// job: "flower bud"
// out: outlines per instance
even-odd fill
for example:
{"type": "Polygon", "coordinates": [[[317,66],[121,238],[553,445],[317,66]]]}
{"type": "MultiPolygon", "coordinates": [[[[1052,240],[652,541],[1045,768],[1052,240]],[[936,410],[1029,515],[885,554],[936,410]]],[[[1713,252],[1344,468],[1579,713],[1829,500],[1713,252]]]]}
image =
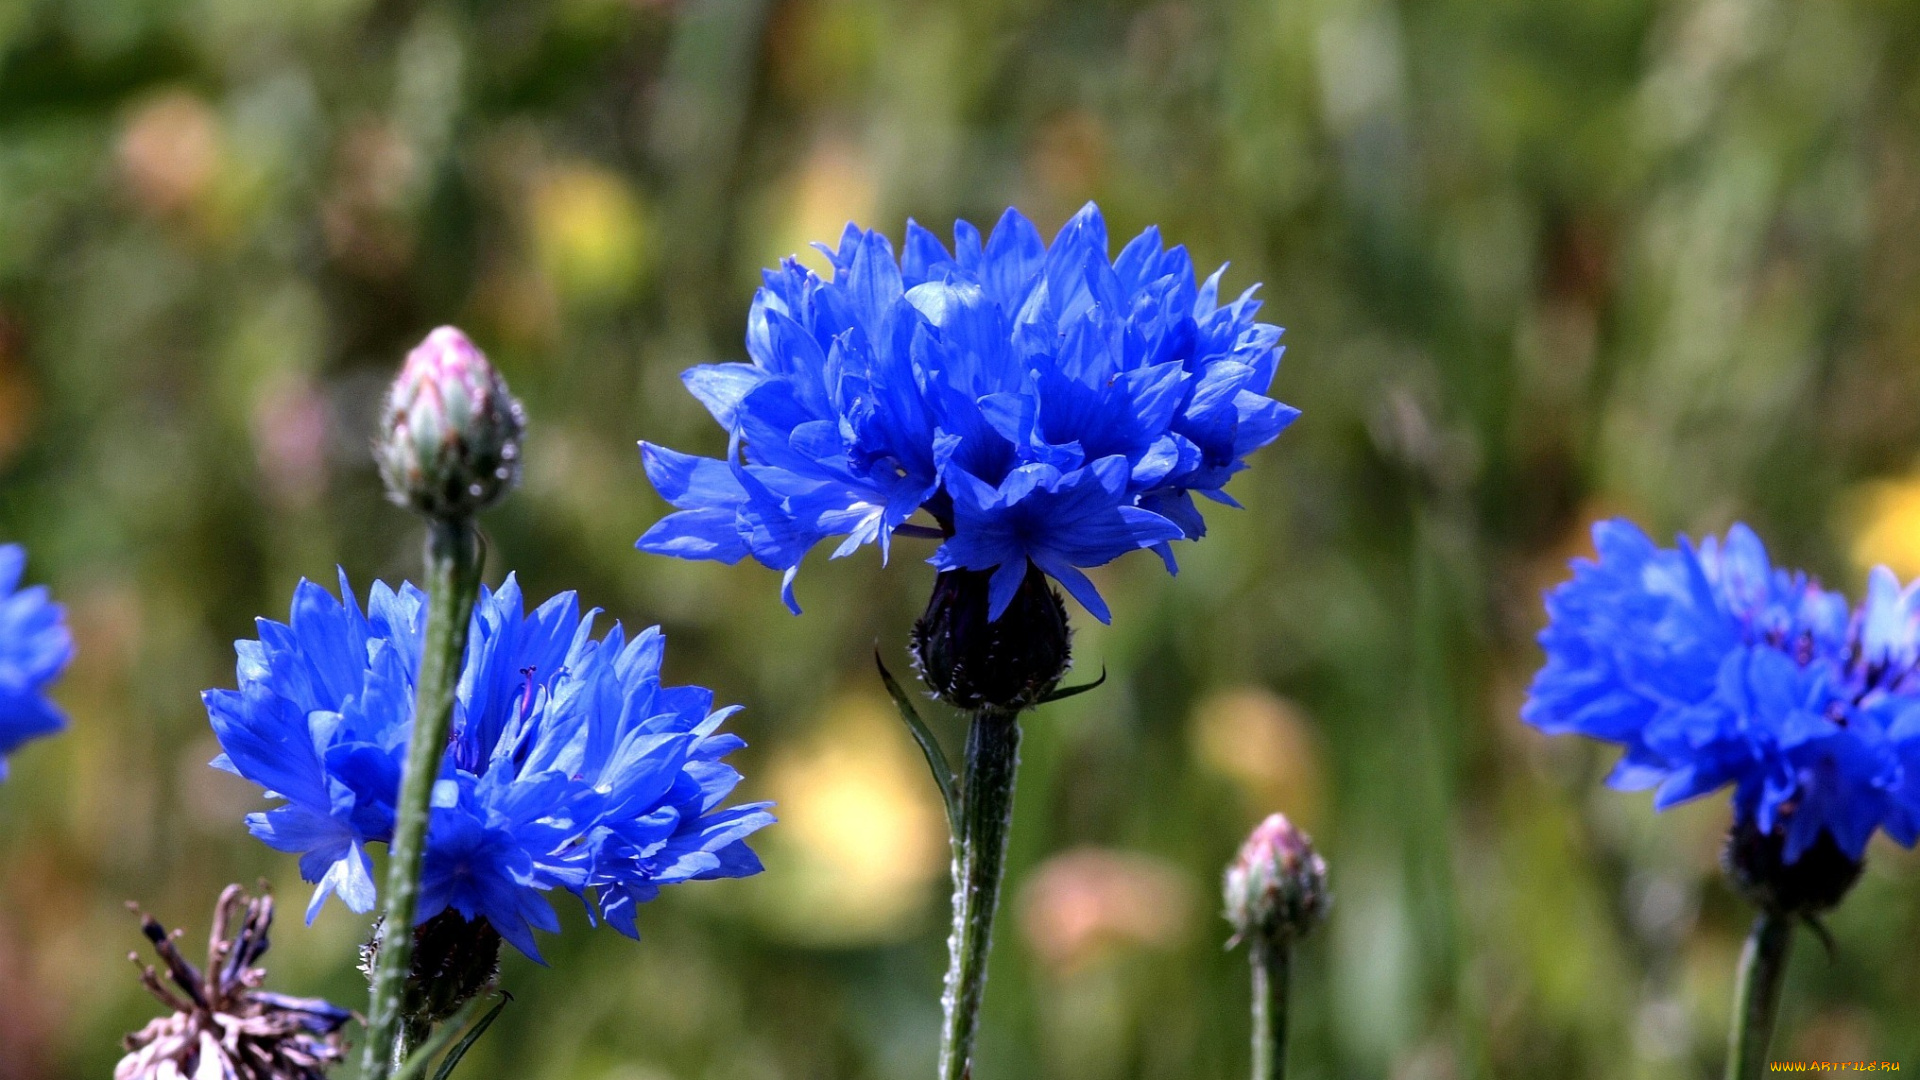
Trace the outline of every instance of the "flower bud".
{"type": "Polygon", "coordinates": [[[376,456],[390,499],[435,518],[465,518],[494,502],[518,481],[524,412],[484,354],[457,328],[445,325],[431,332],[410,354],[387,395],[376,456]]]}
{"type": "Polygon", "coordinates": [[[1236,929],[1235,942],[1246,939],[1284,944],[1305,935],[1324,919],[1331,904],[1325,861],[1314,851],[1310,838],[1280,813],[1270,815],[1254,829],[1227,870],[1224,879],[1225,915],[1236,929]]]}
{"type": "Polygon", "coordinates": [[[998,620],[988,621],[990,571],[949,570],[938,573],[926,611],[914,626],[910,644],[921,677],[934,696],[960,709],[975,710],[990,707],[1014,712],[1037,704],[1051,692],[1071,665],[1070,636],[1064,604],[1038,568],[1030,564],[1017,594],[998,620]]]}
{"type": "Polygon", "coordinates": [[[1785,827],[1779,824],[1771,833],[1764,833],[1749,821],[1737,821],[1729,833],[1723,851],[1723,866],[1738,892],[1761,909],[1775,914],[1791,916],[1817,915],[1836,907],[1861,876],[1865,864],[1847,855],[1826,831],[1791,864],[1784,861],[1785,827]]]}

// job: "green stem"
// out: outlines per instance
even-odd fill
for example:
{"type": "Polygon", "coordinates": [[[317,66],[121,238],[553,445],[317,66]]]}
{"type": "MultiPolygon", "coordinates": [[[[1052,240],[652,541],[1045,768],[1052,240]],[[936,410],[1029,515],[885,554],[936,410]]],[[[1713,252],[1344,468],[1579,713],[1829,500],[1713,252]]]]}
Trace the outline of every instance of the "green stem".
{"type": "Polygon", "coordinates": [[[1747,941],[1740,962],[1726,1080],[1756,1080],[1765,1074],[1768,1050],[1777,1017],[1794,922],[1791,915],[1763,911],[1756,919],[1747,941]]]}
{"type": "Polygon", "coordinates": [[[1284,1080],[1286,1069],[1286,1049],[1288,1014],[1288,999],[1291,953],[1289,945],[1257,937],[1250,947],[1253,993],[1252,1080],[1284,1080]]]}
{"type": "Polygon", "coordinates": [[[992,925],[1002,882],[1013,803],[1020,734],[1016,714],[991,708],[979,711],[973,719],[967,744],[959,832],[953,843],[953,927],[949,942],[950,962],[942,1001],[945,1014],[939,1069],[942,1080],[971,1080],[974,1046],[991,945],[992,925]]]}
{"type": "Polygon", "coordinates": [[[459,674],[480,579],[480,541],[470,519],[436,520],[430,526],[425,559],[429,598],[425,643],[418,679],[414,722],[397,805],[393,839],[389,846],[386,903],[379,931],[362,1073],[365,1080],[384,1080],[407,1051],[402,1035],[402,1002],[412,954],[413,930],[419,897],[419,881],[433,789],[445,753],[459,674]]]}

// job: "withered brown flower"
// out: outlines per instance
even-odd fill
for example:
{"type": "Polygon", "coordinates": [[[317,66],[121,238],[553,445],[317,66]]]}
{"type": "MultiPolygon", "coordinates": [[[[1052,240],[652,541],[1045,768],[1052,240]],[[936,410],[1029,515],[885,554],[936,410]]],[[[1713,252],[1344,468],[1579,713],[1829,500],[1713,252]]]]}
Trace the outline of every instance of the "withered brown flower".
{"type": "Polygon", "coordinates": [[[345,1050],[341,1030],[353,1014],[321,999],[293,998],[260,990],[266,971],[257,964],[268,948],[274,901],[264,888],[253,898],[238,884],[226,887],[215,908],[205,972],[193,967],[176,948],[173,938],[159,922],[128,904],[142,919],[142,930],[165,965],[171,987],[162,982],[154,968],[141,963],[137,952],[129,956],[140,969],[142,982],[173,1013],[156,1019],[123,1041],[128,1053],[116,1067],[113,1080],[324,1080],[325,1068],[344,1059],[345,1050]]]}

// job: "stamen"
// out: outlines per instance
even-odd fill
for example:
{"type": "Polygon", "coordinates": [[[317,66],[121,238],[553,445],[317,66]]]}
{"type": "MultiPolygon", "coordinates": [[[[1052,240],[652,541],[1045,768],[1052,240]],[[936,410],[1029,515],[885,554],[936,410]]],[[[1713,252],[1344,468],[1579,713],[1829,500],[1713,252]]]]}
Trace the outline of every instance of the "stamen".
{"type": "Polygon", "coordinates": [[[535,684],[534,677],[538,666],[530,665],[522,668],[519,673],[526,679],[520,711],[523,718],[530,710],[535,696],[535,684]]]}

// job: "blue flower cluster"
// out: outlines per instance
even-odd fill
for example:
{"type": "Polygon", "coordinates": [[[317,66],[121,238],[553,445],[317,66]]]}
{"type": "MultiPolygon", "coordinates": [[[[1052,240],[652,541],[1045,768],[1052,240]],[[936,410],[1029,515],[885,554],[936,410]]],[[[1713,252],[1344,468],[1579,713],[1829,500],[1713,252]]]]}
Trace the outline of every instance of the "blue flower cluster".
{"type": "MultiPolygon", "coordinates": [[[[628,640],[618,623],[599,640],[592,636],[595,611],[582,616],[574,593],[561,593],[529,613],[511,576],[497,593],[483,590],[473,615],[448,746],[433,796],[418,918],[422,923],[449,908],[472,920],[484,916],[507,941],[538,959],[531,928],[555,931],[559,923],[542,892],[558,887],[594,901],[604,919],[634,937],[636,908],[669,883],[755,874],[762,868],[744,838],[773,820],[764,803],[717,809],[741,778],[721,759],[744,742],[717,729],[735,709],[714,710],[710,690],[660,685],[664,637],[653,627],[628,640]]],[[[396,590],[376,581],[363,614],[343,575],[340,601],[311,581],[297,587],[288,623],[258,620],[259,639],[237,642],[239,690],[209,690],[203,697],[224,754],[213,763],[260,785],[284,804],[247,818],[252,833],[277,850],[300,853],[302,876],[318,884],[307,913],[310,922],[327,896],[336,893],[355,911],[368,911],[376,897],[366,845],[390,842],[424,641],[427,597],[409,584],[396,590]]]]}
{"type": "Polygon", "coordinates": [[[885,235],[848,225],[827,282],[791,259],[765,275],[748,317],[747,349],[752,361],[694,367],[683,381],[732,437],[727,461],[700,458],[642,442],[645,469],[660,494],[677,509],[639,539],[641,550],[732,563],[748,555],[784,573],[783,597],[797,613],[791,585],[804,554],[827,537],[844,536],[835,558],[876,540],[885,554],[895,531],[934,533],[907,520],[924,508],[944,541],[929,561],[941,569],[992,570],[990,618],[997,619],[1018,590],[1030,560],[1105,622],[1109,611],[1082,571],[1139,548],[1154,548],[1174,570],[1170,541],[1205,534],[1192,494],[1237,506],[1223,489],[1250,452],[1272,441],[1299,413],[1266,395],[1279,364],[1281,328],[1256,321],[1252,288],[1225,306],[1218,301],[1220,271],[1200,284],[1184,248],[1164,249],[1157,229],[1148,229],[1110,260],[1105,222],[1090,203],[1046,246],[1030,221],[1010,208],[986,240],[965,220],[955,223],[953,251],[912,221],[898,262],[885,235]]]}
{"type": "Polygon", "coordinates": [[[7,776],[6,756],[30,740],[64,729],[65,716],[46,696],[47,687],[65,670],[73,655],[72,637],[65,623],[63,608],[51,601],[45,587],[19,588],[27,556],[19,545],[0,545],[0,780],[7,776]]]}
{"type": "Polygon", "coordinates": [[[1658,788],[1655,806],[1661,809],[1732,784],[1736,819],[1769,834],[1784,829],[1784,861],[1793,864],[1826,831],[1845,853],[1858,860],[1876,828],[1909,847],[1920,833],[1920,585],[1904,588],[1884,566],[1872,572],[1865,603],[1858,609],[1802,574],[1773,567],[1759,538],[1743,525],[1696,545],[1682,536],[1676,549],[1660,548],[1632,523],[1615,520],[1595,526],[1598,560],[1575,560],[1573,579],[1548,594],[1549,625],[1539,637],[1549,659],[1534,681],[1522,717],[1547,733],[1576,733],[1622,745],[1626,753],[1608,782],[1619,789],[1658,788]]]}

